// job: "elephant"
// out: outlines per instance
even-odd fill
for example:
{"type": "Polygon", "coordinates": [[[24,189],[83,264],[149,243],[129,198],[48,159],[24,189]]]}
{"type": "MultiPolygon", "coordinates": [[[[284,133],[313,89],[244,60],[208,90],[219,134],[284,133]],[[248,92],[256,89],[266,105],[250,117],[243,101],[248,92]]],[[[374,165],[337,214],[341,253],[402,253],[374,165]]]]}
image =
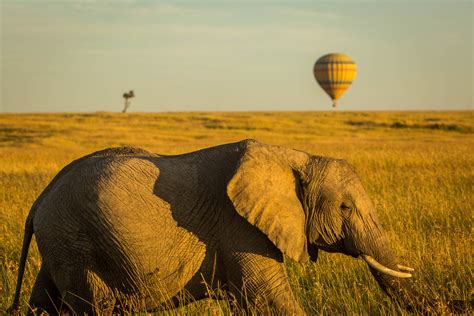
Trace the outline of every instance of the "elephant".
{"type": "Polygon", "coordinates": [[[11,311],[18,310],[21,286],[29,245],[34,233],[42,261],[29,301],[32,310],[56,313],[63,309],[72,313],[87,314],[132,310],[154,310],[176,306],[184,300],[199,300],[207,297],[210,289],[222,289],[235,299],[239,308],[267,308],[262,313],[297,315],[305,313],[295,298],[284,270],[284,256],[301,263],[317,260],[319,250],[340,253],[365,260],[379,285],[395,302],[410,310],[435,308],[439,302],[414,292],[409,280],[413,269],[399,264],[377,217],[375,208],[352,166],[345,160],[313,155],[300,151],[266,144],[250,139],[179,155],[159,155],[137,148],[125,147],[111,148],[93,153],[72,162],[58,173],[34,203],[26,220],[16,291],[11,311]]]}

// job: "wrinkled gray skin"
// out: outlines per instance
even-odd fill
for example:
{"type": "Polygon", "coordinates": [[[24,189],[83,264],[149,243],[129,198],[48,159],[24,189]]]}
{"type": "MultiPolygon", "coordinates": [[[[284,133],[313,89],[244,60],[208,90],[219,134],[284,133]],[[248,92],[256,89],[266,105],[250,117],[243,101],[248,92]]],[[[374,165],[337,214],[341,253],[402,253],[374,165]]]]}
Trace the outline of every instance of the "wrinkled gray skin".
{"type": "MultiPolygon", "coordinates": [[[[148,310],[171,306],[182,299],[184,293],[198,299],[205,298],[209,288],[214,289],[219,286],[235,296],[245,309],[246,302],[258,306],[269,306],[280,314],[303,314],[291,291],[283,266],[283,253],[295,261],[316,260],[318,249],[355,256],[368,254],[387,267],[397,270],[395,257],[376,217],[375,210],[360,181],[349,164],[342,160],[312,156],[303,152],[266,145],[250,139],[177,156],[162,156],[133,148],[115,148],[103,150],[74,161],[59,173],[35,202],[27,219],[17,293],[12,310],[18,305],[22,274],[30,240],[34,232],[42,260],[42,265],[30,298],[31,307],[55,313],[60,308],[67,308],[76,313],[91,313],[104,310],[140,308],[148,310]],[[129,306],[132,301],[140,302],[140,306],[129,306]]],[[[392,298],[409,308],[419,308],[420,304],[432,306],[432,302],[412,293],[408,281],[381,274],[373,269],[373,274],[380,285],[392,298]]]]}

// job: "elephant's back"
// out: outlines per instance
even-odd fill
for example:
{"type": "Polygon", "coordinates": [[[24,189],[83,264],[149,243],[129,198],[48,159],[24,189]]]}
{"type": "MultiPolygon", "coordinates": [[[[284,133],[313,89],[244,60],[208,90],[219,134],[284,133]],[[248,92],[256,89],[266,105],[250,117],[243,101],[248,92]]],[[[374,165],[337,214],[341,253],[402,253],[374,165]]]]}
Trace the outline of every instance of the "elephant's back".
{"type": "MultiPolygon", "coordinates": [[[[103,204],[104,197],[119,193],[120,190],[125,191],[132,185],[141,185],[137,178],[148,179],[147,184],[155,179],[159,171],[152,167],[149,160],[156,157],[144,150],[136,148],[122,147],[118,148],[110,148],[90,154],[71,163],[62,169],[53,179],[34,203],[29,215],[32,219],[35,235],[46,229],[50,229],[49,225],[53,225],[60,231],[59,227],[69,228],[77,228],[87,223],[93,223],[103,221],[107,215],[114,214],[114,203],[103,204]],[[125,169],[129,169],[133,172],[121,172],[125,169]],[[143,177],[144,169],[147,174],[143,177]],[[135,161],[140,163],[129,163],[135,161]]],[[[121,208],[116,210],[120,212],[121,208]]]]}
{"type": "MultiPolygon", "coordinates": [[[[156,187],[161,173],[160,160],[159,156],[119,154],[107,153],[93,156],[82,161],[80,167],[62,176],[43,198],[37,209],[33,225],[41,255],[53,271],[65,271],[79,267],[89,266],[112,287],[118,287],[126,291],[135,291],[145,279],[158,282],[166,277],[165,266],[170,270],[178,269],[184,258],[170,255],[177,244],[186,247],[203,247],[197,238],[190,238],[189,233],[177,224],[168,201],[158,195],[156,187]]],[[[193,256],[197,263],[201,252],[197,251],[193,256]]],[[[166,183],[162,183],[160,187],[167,188],[166,183]]],[[[165,191],[174,189],[168,187],[165,191]]]]}
{"type": "MultiPolygon", "coordinates": [[[[115,239],[120,241],[115,255],[122,257],[123,253],[128,258],[120,265],[133,266],[134,271],[139,271],[140,277],[146,279],[147,284],[160,292],[171,295],[175,293],[186,284],[199,268],[205,255],[205,245],[198,237],[192,234],[179,217],[188,210],[179,206],[189,204],[184,201],[191,195],[191,190],[197,186],[194,165],[180,162],[179,158],[160,157],[152,159],[131,158],[108,165],[109,175],[100,179],[99,188],[97,196],[98,201],[97,205],[115,239]],[[182,202],[177,204],[177,198],[182,202]]],[[[99,243],[96,248],[106,251],[103,247],[104,243],[99,243]]]]}

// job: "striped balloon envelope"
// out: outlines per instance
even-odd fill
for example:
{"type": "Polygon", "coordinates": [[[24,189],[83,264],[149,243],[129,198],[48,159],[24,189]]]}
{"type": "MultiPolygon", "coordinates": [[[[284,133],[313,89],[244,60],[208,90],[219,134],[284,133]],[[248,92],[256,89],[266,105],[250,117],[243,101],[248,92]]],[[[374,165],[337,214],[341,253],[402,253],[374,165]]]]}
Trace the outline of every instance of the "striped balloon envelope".
{"type": "Polygon", "coordinates": [[[336,107],[336,102],[342,95],[356,77],[357,69],[355,62],[347,55],[339,53],[332,53],[320,57],[316,62],[313,69],[315,78],[318,83],[331,98],[333,101],[333,107],[336,107]]]}

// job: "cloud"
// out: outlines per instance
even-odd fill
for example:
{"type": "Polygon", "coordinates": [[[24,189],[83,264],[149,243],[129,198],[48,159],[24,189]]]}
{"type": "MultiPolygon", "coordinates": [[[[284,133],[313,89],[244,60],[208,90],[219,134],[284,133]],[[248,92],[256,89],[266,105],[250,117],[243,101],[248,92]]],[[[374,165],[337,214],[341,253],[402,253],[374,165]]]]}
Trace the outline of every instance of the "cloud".
{"type": "Polygon", "coordinates": [[[166,16],[170,15],[187,14],[205,11],[198,6],[191,5],[188,3],[179,4],[167,2],[155,1],[119,0],[68,0],[63,2],[74,7],[74,9],[81,11],[86,11],[90,12],[94,11],[103,13],[108,12],[121,13],[129,15],[146,15],[157,14],[166,16]]]}
{"type": "Polygon", "coordinates": [[[314,18],[335,19],[341,19],[345,17],[343,15],[328,11],[321,11],[313,9],[303,8],[299,8],[286,6],[284,7],[278,7],[273,10],[278,14],[285,16],[289,16],[293,18],[314,18]]]}
{"type": "Polygon", "coordinates": [[[185,12],[190,10],[188,9],[187,11],[185,7],[167,3],[150,3],[152,4],[147,4],[139,6],[137,6],[136,11],[138,13],[146,14],[150,14],[157,13],[161,15],[173,15],[187,13],[185,12]]]}

